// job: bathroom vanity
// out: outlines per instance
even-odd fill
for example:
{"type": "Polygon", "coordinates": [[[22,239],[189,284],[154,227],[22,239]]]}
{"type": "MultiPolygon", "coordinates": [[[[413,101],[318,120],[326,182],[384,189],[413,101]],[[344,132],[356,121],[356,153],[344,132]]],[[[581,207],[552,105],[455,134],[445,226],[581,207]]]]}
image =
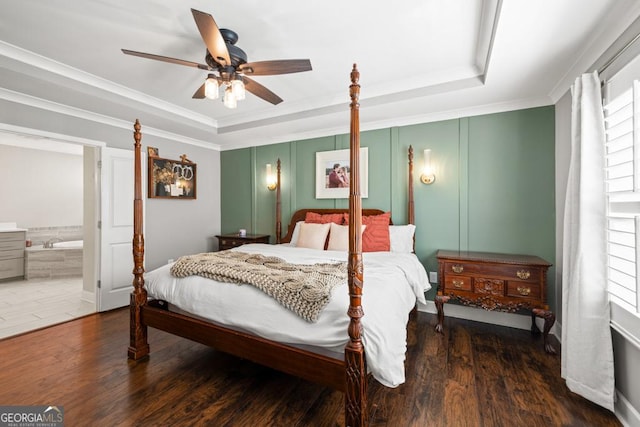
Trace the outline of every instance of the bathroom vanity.
{"type": "Polygon", "coordinates": [[[24,259],[26,235],[26,229],[20,229],[16,227],[16,223],[0,223],[0,280],[17,279],[24,279],[24,259]]]}

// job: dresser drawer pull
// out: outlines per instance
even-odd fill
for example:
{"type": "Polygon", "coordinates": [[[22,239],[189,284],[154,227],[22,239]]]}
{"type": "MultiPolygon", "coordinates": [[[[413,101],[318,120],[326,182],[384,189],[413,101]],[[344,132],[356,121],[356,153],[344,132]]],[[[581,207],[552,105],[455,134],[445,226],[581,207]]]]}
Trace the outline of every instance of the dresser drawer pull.
{"type": "Polygon", "coordinates": [[[531,290],[531,288],[529,287],[519,286],[518,285],[517,290],[521,295],[526,296],[530,294],[531,290]]]}
{"type": "Polygon", "coordinates": [[[464,282],[461,280],[453,280],[452,283],[455,288],[461,288],[463,286],[464,282]]]}
{"type": "Polygon", "coordinates": [[[518,270],[516,274],[519,279],[525,280],[529,278],[530,276],[530,272],[526,270],[518,270]]]}
{"type": "Polygon", "coordinates": [[[452,268],[453,272],[458,273],[459,273],[463,272],[464,268],[462,265],[456,264],[457,265],[453,265],[452,268]]]}

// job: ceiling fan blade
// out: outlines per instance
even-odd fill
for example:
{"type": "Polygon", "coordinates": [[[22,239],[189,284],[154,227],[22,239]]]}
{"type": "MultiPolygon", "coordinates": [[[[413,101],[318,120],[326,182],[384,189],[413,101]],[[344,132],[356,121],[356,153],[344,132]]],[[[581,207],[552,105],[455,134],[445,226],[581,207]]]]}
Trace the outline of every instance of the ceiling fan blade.
{"type": "Polygon", "coordinates": [[[238,67],[238,71],[248,75],[273,75],[293,73],[308,71],[312,69],[311,64],[309,59],[292,59],[290,60],[277,60],[253,62],[242,64],[238,67]]]}
{"type": "Polygon", "coordinates": [[[213,59],[225,65],[231,65],[229,53],[224,40],[216,23],[211,15],[194,9],[191,9],[195,21],[202,38],[207,48],[213,59]]]}
{"type": "Polygon", "coordinates": [[[205,70],[211,70],[211,68],[207,65],[184,60],[169,57],[141,52],[133,51],[125,49],[121,49],[124,54],[131,55],[154,60],[193,67],[205,70]]]}
{"type": "Polygon", "coordinates": [[[196,91],[193,95],[192,98],[197,99],[204,99],[205,97],[205,83],[203,83],[196,91]]]}
{"type": "Polygon", "coordinates": [[[276,105],[283,101],[280,97],[262,85],[253,80],[246,77],[242,75],[242,80],[244,83],[246,90],[259,97],[266,101],[276,105]]]}

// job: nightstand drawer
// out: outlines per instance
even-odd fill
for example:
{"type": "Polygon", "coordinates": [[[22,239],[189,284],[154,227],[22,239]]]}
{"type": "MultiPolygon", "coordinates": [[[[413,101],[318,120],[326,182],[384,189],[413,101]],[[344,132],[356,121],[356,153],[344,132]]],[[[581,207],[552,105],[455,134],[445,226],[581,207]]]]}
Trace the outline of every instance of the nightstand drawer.
{"type": "Polygon", "coordinates": [[[461,290],[470,291],[472,290],[471,279],[470,277],[462,276],[457,276],[451,275],[445,277],[445,281],[444,285],[446,290],[461,290]]]}
{"type": "Polygon", "coordinates": [[[228,248],[232,248],[236,247],[241,246],[247,242],[243,242],[245,241],[235,239],[227,238],[223,238],[219,240],[219,243],[220,247],[228,248]]]}
{"type": "Polygon", "coordinates": [[[534,283],[514,281],[509,281],[507,287],[507,295],[513,297],[528,298],[541,299],[541,287],[539,283],[534,283]]]}
{"type": "Polygon", "coordinates": [[[486,294],[496,296],[503,296],[505,288],[505,282],[504,280],[488,278],[474,278],[474,292],[478,294],[486,294]]]}
{"type": "Polygon", "coordinates": [[[495,277],[497,276],[506,279],[513,280],[511,279],[526,281],[539,282],[541,277],[540,268],[530,266],[502,264],[489,264],[466,262],[445,262],[445,273],[451,274],[488,275],[495,277]]]}
{"type": "Polygon", "coordinates": [[[218,240],[218,250],[224,250],[231,249],[237,247],[248,244],[257,243],[261,243],[268,244],[270,239],[270,235],[258,234],[248,234],[241,236],[235,232],[234,234],[216,235],[216,237],[218,240]]]}

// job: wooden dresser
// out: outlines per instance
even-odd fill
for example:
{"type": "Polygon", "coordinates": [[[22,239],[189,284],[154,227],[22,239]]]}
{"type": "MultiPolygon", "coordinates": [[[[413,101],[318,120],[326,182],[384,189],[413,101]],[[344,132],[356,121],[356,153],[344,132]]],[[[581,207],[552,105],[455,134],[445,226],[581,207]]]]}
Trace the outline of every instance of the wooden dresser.
{"type": "Polygon", "coordinates": [[[535,256],[480,252],[454,251],[439,250],[437,254],[439,269],[439,286],[435,302],[438,312],[438,323],[435,330],[442,333],[443,327],[444,311],[443,304],[454,299],[465,305],[490,310],[513,312],[524,310],[532,312],[532,333],[539,335],[540,331],[535,322],[536,316],[544,319],[543,335],[545,351],[555,354],[555,350],[548,342],[548,334],[555,321],[555,316],[548,308],[546,297],[547,290],[546,281],[547,270],[552,265],[541,258],[535,256]]]}
{"type": "Polygon", "coordinates": [[[262,234],[246,234],[245,236],[241,236],[237,233],[230,234],[216,235],[218,239],[219,245],[219,250],[224,250],[229,249],[247,244],[254,243],[263,243],[268,244],[270,239],[270,235],[262,234]]]}
{"type": "Polygon", "coordinates": [[[24,257],[26,232],[22,230],[16,230],[14,231],[4,231],[0,232],[0,280],[15,278],[24,278],[24,257]]]}

